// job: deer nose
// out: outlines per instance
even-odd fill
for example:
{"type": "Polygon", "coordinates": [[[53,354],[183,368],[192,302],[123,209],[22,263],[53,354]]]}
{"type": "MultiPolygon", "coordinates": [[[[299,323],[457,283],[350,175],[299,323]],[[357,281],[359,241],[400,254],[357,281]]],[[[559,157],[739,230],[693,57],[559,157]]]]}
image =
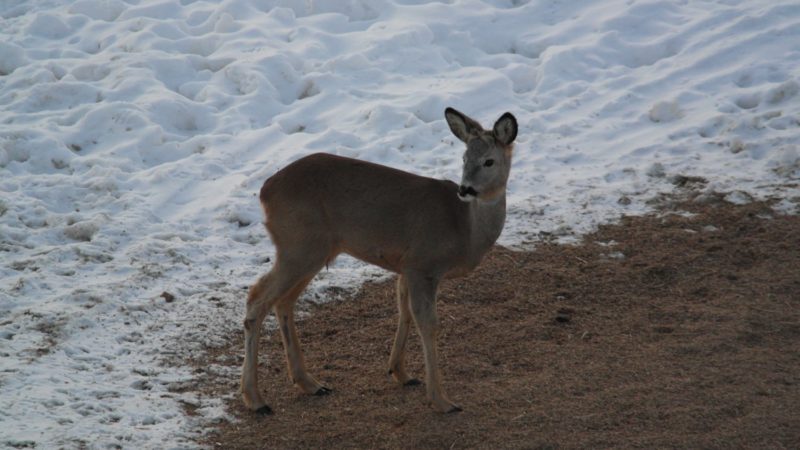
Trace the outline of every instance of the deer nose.
{"type": "Polygon", "coordinates": [[[467,186],[461,185],[460,187],[459,185],[458,195],[461,197],[465,197],[469,195],[473,196],[477,196],[479,194],[471,186],[467,186]]]}

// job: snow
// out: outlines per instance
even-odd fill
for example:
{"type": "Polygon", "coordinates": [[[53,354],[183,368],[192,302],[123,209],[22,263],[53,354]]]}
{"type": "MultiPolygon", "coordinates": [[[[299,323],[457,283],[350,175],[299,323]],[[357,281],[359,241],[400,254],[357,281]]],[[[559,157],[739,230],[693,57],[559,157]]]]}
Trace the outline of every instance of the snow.
{"type": "MultiPolygon", "coordinates": [[[[264,179],[289,162],[318,151],[365,159],[432,177],[459,179],[462,148],[444,124],[443,109],[451,105],[489,126],[506,110],[516,114],[520,127],[509,191],[509,219],[500,243],[525,247],[546,233],[566,240],[622,215],[648,212],[647,200],[674,189],[675,176],[701,177],[735,204],[772,196],[783,198],[776,209],[797,214],[800,195],[800,7],[795,0],[750,1],[586,0],[579,1],[465,0],[426,2],[411,0],[158,0],[9,1],[0,5],[0,447],[186,447],[207,421],[228,419],[221,398],[204,398],[190,390],[196,374],[179,363],[241,327],[245,288],[267,269],[274,250],[266,238],[256,194],[264,179]],[[185,416],[181,404],[196,406],[199,415],[185,416]]],[[[323,302],[366,279],[385,274],[343,257],[315,280],[304,299],[323,302]]]]}

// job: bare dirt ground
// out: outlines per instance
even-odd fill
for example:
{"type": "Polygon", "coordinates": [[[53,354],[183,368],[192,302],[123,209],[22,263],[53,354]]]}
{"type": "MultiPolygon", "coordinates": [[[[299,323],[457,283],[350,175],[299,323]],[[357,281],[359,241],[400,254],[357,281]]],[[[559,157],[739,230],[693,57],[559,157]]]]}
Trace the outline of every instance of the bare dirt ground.
{"type": "MultiPolygon", "coordinates": [[[[625,218],[618,224],[606,226],[574,246],[543,243],[528,253],[495,248],[472,276],[443,283],[438,300],[442,331],[439,342],[445,390],[465,411],[447,415],[436,414],[426,404],[424,387],[398,387],[391,382],[386,366],[396,324],[394,281],[366,284],[354,298],[323,305],[302,305],[311,314],[298,324],[310,371],[334,390],[332,395],[317,397],[300,394],[288,380],[280,338],[274,330],[262,338],[260,383],[275,415],[257,416],[244,409],[237,397],[228,404],[237,422],[218,424],[201,444],[227,448],[800,448],[800,217],[778,215],[765,202],[736,206],[715,199],[670,206],[657,215],[625,218]],[[691,215],[673,213],[668,210],[689,211],[691,215]]],[[[229,336],[229,346],[210,350],[206,359],[196,362],[198,369],[243,353],[241,333],[229,336]]],[[[198,388],[207,396],[224,396],[238,389],[238,378],[210,376],[198,388]]],[[[415,334],[410,340],[408,367],[412,375],[423,376],[420,342],[415,334]]]]}

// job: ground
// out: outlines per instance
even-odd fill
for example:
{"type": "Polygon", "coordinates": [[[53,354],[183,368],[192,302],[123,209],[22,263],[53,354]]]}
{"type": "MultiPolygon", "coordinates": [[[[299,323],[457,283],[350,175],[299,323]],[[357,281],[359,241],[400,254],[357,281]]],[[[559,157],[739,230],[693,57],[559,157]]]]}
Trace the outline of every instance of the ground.
{"type": "MultiPolygon", "coordinates": [[[[438,298],[442,330],[439,342],[445,390],[465,411],[446,415],[437,414],[426,404],[424,387],[398,387],[392,383],[386,366],[397,318],[392,280],[367,284],[352,298],[320,305],[299,305],[310,313],[298,324],[310,371],[335,391],[324,397],[302,395],[288,381],[280,339],[274,329],[262,338],[260,385],[276,414],[258,417],[244,408],[236,395],[227,404],[236,421],[219,423],[201,443],[224,448],[798,448],[800,444],[800,272],[800,217],[777,214],[766,202],[735,206],[713,195],[678,204],[668,203],[655,215],[625,218],[586,237],[577,246],[543,242],[525,253],[496,247],[470,277],[444,282],[438,298]]],[[[239,364],[243,350],[241,332],[228,337],[228,346],[213,349],[196,364],[200,372],[209,364],[239,364]]],[[[238,377],[209,374],[198,387],[205,396],[224,396],[238,390],[238,377]]],[[[415,333],[409,343],[409,372],[421,378],[423,371],[419,340],[415,333]]]]}

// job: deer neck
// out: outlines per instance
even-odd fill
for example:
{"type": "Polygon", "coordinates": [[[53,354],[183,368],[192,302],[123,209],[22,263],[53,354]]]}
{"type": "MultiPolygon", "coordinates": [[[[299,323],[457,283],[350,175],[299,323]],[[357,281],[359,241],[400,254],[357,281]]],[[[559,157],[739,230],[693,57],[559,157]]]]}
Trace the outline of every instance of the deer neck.
{"type": "Polygon", "coordinates": [[[476,200],[469,204],[470,224],[470,238],[472,259],[477,258],[479,261],[482,257],[496,241],[500,235],[504,226],[506,213],[506,196],[504,191],[502,194],[490,201],[476,200]]]}

